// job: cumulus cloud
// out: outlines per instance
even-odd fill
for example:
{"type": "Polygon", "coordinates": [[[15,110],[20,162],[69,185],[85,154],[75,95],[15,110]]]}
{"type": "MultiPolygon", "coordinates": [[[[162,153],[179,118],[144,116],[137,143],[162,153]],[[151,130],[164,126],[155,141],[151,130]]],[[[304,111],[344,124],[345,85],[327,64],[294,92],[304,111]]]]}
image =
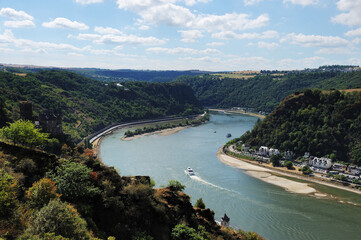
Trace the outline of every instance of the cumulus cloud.
{"type": "Polygon", "coordinates": [[[108,27],[96,27],[95,26],[94,31],[101,34],[121,34],[123,33],[119,30],[114,28],[108,27]]]}
{"type": "Polygon", "coordinates": [[[203,36],[202,32],[198,30],[185,30],[181,31],[177,31],[181,33],[182,37],[181,41],[186,42],[195,42],[197,38],[202,38],[203,36]]]}
{"type": "Polygon", "coordinates": [[[288,2],[293,4],[305,6],[314,5],[318,4],[318,0],[283,0],[283,3],[288,3],[288,2]]]}
{"type": "Polygon", "coordinates": [[[201,50],[189,48],[180,48],[182,47],[174,48],[167,48],[155,47],[153,48],[148,48],[147,51],[150,52],[157,53],[176,54],[221,54],[221,52],[219,50],[215,49],[208,49],[201,50]]]}
{"type": "Polygon", "coordinates": [[[134,35],[125,35],[127,34],[117,35],[108,34],[102,36],[98,39],[94,40],[95,43],[110,44],[130,44],[151,45],[161,45],[167,42],[166,41],[166,40],[157,38],[152,36],[148,37],[141,37],[134,35]]]}
{"type": "Polygon", "coordinates": [[[357,0],[340,0],[337,2],[337,6],[339,10],[344,12],[332,18],[332,21],[335,22],[349,26],[361,26],[361,1],[357,0]]]}
{"type": "Polygon", "coordinates": [[[185,4],[188,6],[192,6],[198,3],[207,3],[213,0],[184,0],[185,4]]]}
{"type": "Polygon", "coordinates": [[[225,44],[222,42],[210,42],[212,43],[208,43],[205,45],[210,46],[222,46],[225,44]]]}
{"type": "Polygon", "coordinates": [[[18,11],[11,8],[2,8],[0,11],[0,16],[10,18],[14,20],[30,20],[30,21],[34,19],[32,16],[23,11],[18,11]]]}
{"type": "Polygon", "coordinates": [[[78,3],[82,4],[84,5],[97,3],[101,3],[105,0],[75,0],[77,4],[78,3]]]}
{"type": "Polygon", "coordinates": [[[48,28],[59,28],[77,30],[86,30],[90,28],[86,25],[86,24],[75,21],[72,21],[66,18],[60,17],[58,18],[57,18],[52,21],[43,23],[42,26],[48,28]]]}
{"type": "Polygon", "coordinates": [[[271,42],[273,43],[264,42],[260,41],[259,43],[258,41],[258,47],[261,48],[265,48],[271,50],[275,49],[281,46],[277,43],[271,42]]]}
{"type": "Polygon", "coordinates": [[[68,35],[69,38],[74,38],[78,40],[85,40],[92,41],[98,44],[114,44],[118,45],[127,44],[152,45],[161,45],[166,43],[167,39],[159,39],[153,36],[147,37],[142,37],[134,35],[128,35],[123,33],[117,29],[109,27],[95,27],[94,30],[97,34],[79,34],[76,36],[68,35]]]}
{"type": "Polygon", "coordinates": [[[35,27],[35,24],[30,20],[22,20],[20,21],[5,21],[4,24],[5,27],[14,28],[30,28],[35,27]]]}
{"type": "Polygon", "coordinates": [[[225,31],[211,34],[212,38],[223,39],[257,39],[255,38],[263,39],[267,39],[278,38],[279,36],[279,35],[277,31],[273,31],[269,30],[271,31],[267,31],[260,33],[246,33],[238,34],[232,31],[225,31]]]}
{"type": "Polygon", "coordinates": [[[320,54],[335,55],[335,54],[338,55],[342,55],[349,54],[353,53],[350,48],[338,47],[340,48],[322,48],[317,51],[316,50],[316,54],[320,54]]]}
{"type": "Polygon", "coordinates": [[[187,8],[176,4],[177,0],[149,0],[145,1],[141,0],[117,0],[118,8],[134,12],[142,18],[138,20],[138,23],[164,24],[166,25],[193,28],[206,31],[214,31],[239,30],[250,29],[265,26],[269,21],[269,17],[267,14],[263,14],[254,19],[252,19],[250,15],[246,14],[230,13],[222,15],[202,14],[197,15],[193,13],[187,8]]]}
{"type": "Polygon", "coordinates": [[[345,33],[346,36],[351,37],[357,36],[361,36],[361,28],[357,28],[359,29],[351,30],[345,33]]]}
{"type": "Polygon", "coordinates": [[[244,4],[247,6],[248,5],[253,5],[262,1],[264,0],[244,0],[244,4]]]}
{"type": "Polygon", "coordinates": [[[288,34],[285,38],[281,39],[281,42],[284,42],[288,41],[292,44],[300,45],[304,47],[314,47],[333,48],[344,47],[350,44],[351,43],[347,40],[337,36],[331,36],[313,35],[309,35],[290,33],[292,34],[288,34]]]}
{"type": "Polygon", "coordinates": [[[3,34],[0,34],[0,42],[6,43],[10,43],[16,47],[23,49],[31,49],[35,51],[39,50],[43,51],[48,50],[65,50],[80,51],[84,51],[90,48],[91,47],[87,46],[83,48],[79,48],[74,46],[70,44],[59,43],[55,43],[39,41],[32,41],[34,40],[16,38],[13,34],[11,30],[5,30],[3,34]]]}

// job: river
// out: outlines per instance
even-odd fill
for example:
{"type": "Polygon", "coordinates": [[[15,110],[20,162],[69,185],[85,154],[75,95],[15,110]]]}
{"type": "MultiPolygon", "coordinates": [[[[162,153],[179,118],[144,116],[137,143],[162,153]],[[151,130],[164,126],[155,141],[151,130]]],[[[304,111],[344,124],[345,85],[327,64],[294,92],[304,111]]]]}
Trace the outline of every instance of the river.
{"type": "MultiPolygon", "coordinates": [[[[200,126],[188,128],[175,134],[167,136],[150,135],[131,141],[120,141],[125,130],[121,130],[104,138],[101,145],[101,155],[104,163],[110,166],[114,166],[123,175],[150,175],[155,181],[157,186],[166,186],[170,179],[176,179],[186,186],[185,192],[190,195],[193,205],[201,196],[207,207],[215,211],[215,218],[219,220],[224,213],[228,214],[232,226],[247,231],[255,231],[267,239],[277,240],[338,239],[361,239],[361,207],[348,204],[343,204],[334,200],[322,199],[290,193],[283,189],[254,178],[244,173],[244,171],[223,164],[216,157],[217,150],[230,139],[226,138],[226,133],[231,133],[232,137],[238,137],[248,130],[252,129],[257,120],[256,117],[244,115],[212,114],[209,123],[200,126]],[[198,176],[191,178],[183,172],[188,166],[192,167],[198,176]]],[[[350,199],[360,200],[361,196],[345,194],[350,199]]],[[[341,190],[337,193],[342,195],[341,190]]]]}

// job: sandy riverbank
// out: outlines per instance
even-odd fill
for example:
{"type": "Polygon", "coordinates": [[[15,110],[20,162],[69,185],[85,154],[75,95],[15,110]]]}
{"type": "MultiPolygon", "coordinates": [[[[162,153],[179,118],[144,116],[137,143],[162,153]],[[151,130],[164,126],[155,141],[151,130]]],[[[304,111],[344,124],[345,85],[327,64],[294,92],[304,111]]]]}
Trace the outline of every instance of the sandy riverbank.
{"type": "MultiPolygon", "coordinates": [[[[217,154],[219,160],[228,165],[242,169],[246,170],[246,172],[252,171],[263,172],[269,172],[267,173],[278,175],[277,177],[285,179],[279,176],[291,177],[289,178],[299,179],[306,182],[313,183],[350,192],[355,193],[360,195],[361,191],[348,187],[320,180],[315,178],[299,175],[293,173],[289,173],[275,169],[261,166],[254,162],[249,160],[244,159],[240,159],[229,156],[223,153],[222,148],[220,148],[217,154]]],[[[290,182],[295,182],[293,183],[298,183],[298,182],[287,179],[287,180],[291,181],[283,184],[279,185],[288,191],[296,193],[302,193],[302,191],[307,192],[306,188],[297,190],[300,192],[294,192],[290,182]]],[[[336,197],[331,195],[315,191],[311,195],[318,197],[325,197],[334,199],[336,197]]],[[[267,182],[267,177],[263,178],[261,174],[257,177],[254,173],[253,176],[259,178],[259,179],[267,182]]],[[[269,183],[276,185],[272,179],[269,179],[269,183]]],[[[311,188],[307,183],[300,183],[306,185],[311,188]]]]}
{"type": "Polygon", "coordinates": [[[276,173],[276,171],[252,164],[229,156],[223,153],[222,148],[217,152],[217,158],[222,162],[233,167],[245,170],[247,174],[268,183],[281,187],[290,192],[300,194],[306,194],[313,195],[319,197],[326,197],[329,195],[322,193],[318,192],[307,184],[294,181],[288,179],[273,175],[272,173],[276,173]]]}
{"type": "Polygon", "coordinates": [[[209,109],[209,111],[220,112],[230,113],[241,114],[248,115],[260,118],[262,118],[262,119],[266,117],[267,116],[255,113],[250,112],[246,112],[242,110],[238,110],[222,109],[209,109]]]}
{"type": "Polygon", "coordinates": [[[166,136],[174,134],[189,127],[190,126],[181,126],[183,127],[178,127],[166,129],[156,131],[142,134],[133,136],[131,137],[122,137],[121,140],[125,141],[129,141],[140,138],[146,136],[153,135],[155,134],[161,136],[166,136]]]}

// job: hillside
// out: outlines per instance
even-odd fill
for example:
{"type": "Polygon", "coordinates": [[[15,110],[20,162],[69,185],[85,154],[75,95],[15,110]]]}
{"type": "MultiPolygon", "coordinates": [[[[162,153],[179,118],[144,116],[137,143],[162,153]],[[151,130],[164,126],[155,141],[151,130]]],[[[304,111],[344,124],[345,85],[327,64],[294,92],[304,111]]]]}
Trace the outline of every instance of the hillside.
{"type": "Polygon", "coordinates": [[[361,91],[345,92],[335,91],[305,90],[305,93],[292,95],[288,97],[270,114],[262,121],[257,124],[251,132],[246,132],[240,139],[243,143],[247,143],[255,147],[259,147],[262,145],[279,149],[283,151],[292,150],[299,156],[303,156],[305,152],[310,152],[311,155],[320,157],[327,156],[336,161],[350,162],[361,166],[361,91]]]}
{"type": "Polygon", "coordinates": [[[42,110],[56,110],[62,113],[64,131],[77,140],[112,123],[140,119],[147,119],[171,115],[194,114],[200,112],[201,105],[195,97],[191,88],[183,83],[152,83],[140,82],[106,83],[79,75],[75,73],[63,71],[52,70],[50,71],[40,71],[37,73],[29,73],[24,76],[20,76],[10,73],[4,72],[0,72],[0,93],[3,100],[7,117],[11,120],[17,120],[19,117],[19,101],[29,100],[33,102],[34,106],[33,110],[35,115],[39,114],[42,110]]]}
{"type": "Polygon", "coordinates": [[[178,78],[177,81],[189,84],[192,88],[196,96],[204,106],[209,107],[221,108],[242,107],[254,108],[256,110],[270,112],[286,97],[294,92],[303,90],[305,88],[336,89],[361,88],[361,71],[357,71],[349,73],[345,73],[338,71],[329,71],[327,72],[303,72],[289,73],[282,75],[277,75],[265,73],[256,76],[252,78],[242,79],[215,76],[206,74],[201,76],[183,76],[178,78]]]}
{"type": "Polygon", "coordinates": [[[190,202],[190,197],[182,192],[174,185],[161,189],[154,189],[149,177],[128,177],[120,176],[114,168],[105,166],[94,158],[91,150],[79,147],[63,149],[62,158],[41,151],[7,144],[0,141],[0,239],[55,239],[59,240],[76,239],[145,239],[150,240],[155,239],[164,240],[197,239],[201,240],[216,239],[262,240],[257,234],[238,232],[222,228],[215,223],[213,210],[194,208],[190,202]],[[184,238],[187,234],[195,237],[189,238],[184,238]],[[116,238],[107,238],[111,236],[116,238]]]}

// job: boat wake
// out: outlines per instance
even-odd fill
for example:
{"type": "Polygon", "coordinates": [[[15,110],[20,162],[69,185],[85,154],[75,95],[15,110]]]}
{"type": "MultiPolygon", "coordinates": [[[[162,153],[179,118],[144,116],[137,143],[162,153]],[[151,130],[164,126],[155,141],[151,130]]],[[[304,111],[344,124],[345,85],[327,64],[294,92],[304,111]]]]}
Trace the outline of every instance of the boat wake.
{"type": "Polygon", "coordinates": [[[230,192],[234,193],[238,195],[242,195],[239,192],[235,191],[225,188],[222,187],[209,182],[205,180],[198,176],[194,175],[193,176],[189,176],[191,179],[202,183],[206,185],[208,185],[221,190],[230,192]]]}

